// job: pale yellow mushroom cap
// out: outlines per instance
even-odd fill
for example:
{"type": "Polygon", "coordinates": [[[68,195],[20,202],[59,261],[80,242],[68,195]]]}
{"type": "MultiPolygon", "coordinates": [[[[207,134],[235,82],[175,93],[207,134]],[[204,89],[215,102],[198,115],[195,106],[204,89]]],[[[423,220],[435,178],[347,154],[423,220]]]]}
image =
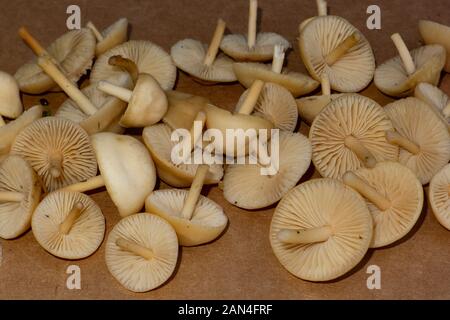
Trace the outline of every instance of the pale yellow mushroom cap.
{"type": "Polygon", "coordinates": [[[429,189],[429,198],[432,209],[435,216],[439,223],[449,230],[450,230],[450,192],[449,194],[450,186],[450,164],[448,164],[444,167],[431,179],[429,189]]]}
{"type": "Polygon", "coordinates": [[[438,44],[443,46],[446,50],[447,57],[446,58],[446,64],[444,68],[446,72],[450,72],[450,27],[442,24],[427,20],[419,20],[419,31],[421,36],[426,44],[438,44]]]}
{"type": "Polygon", "coordinates": [[[2,116],[13,119],[17,118],[23,111],[22,103],[20,97],[19,87],[17,82],[15,78],[7,73],[0,70],[0,116],[2,116]]]}
{"type": "Polygon", "coordinates": [[[168,111],[161,120],[173,130],[177,129],[182,128],[190,130],[197,115],[208,103],[209,105],[209,100],[203,97],[189,94],[177,91],[167,91],[166,93],[168,101],[168,111]]]}
{"type": "Polygon", "coordinates": [[[128,18],[121,18],[104,30],[101,33],[104,38],[103,40],[98,42],[96,46],[96,56],[98,57],[107,51],[127,41],[128,37],[128,18]]]}

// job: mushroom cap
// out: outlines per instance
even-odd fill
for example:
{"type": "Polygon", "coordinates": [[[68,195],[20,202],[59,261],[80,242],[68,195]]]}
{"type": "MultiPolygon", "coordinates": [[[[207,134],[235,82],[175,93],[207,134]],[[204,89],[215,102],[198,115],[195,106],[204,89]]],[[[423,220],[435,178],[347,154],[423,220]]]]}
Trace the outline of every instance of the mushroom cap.
{"type": "Polygon", "coordinates": [[[449,230],[450,230],[450,196],[449,192],[450,180],[450,163],[444,167],[431,179],[429,189],[429,198],[432,209],[435,216],[439,223],[449,230]]]}
{"type": "MultiPolygon", "coordinates": [[[[194,179],[198,166],[197,164],[185,164],[175,165],[171,159],[171,154],[173,149],[177,143],[171,140],[172,131],[169,126],[161,123],[145,128],[142,135],[144,142],[148,149],[155,163],[159,178],[166,183],[172,186],[180,188],[190,187],[194,179]]],[[[223,167],[220,165],[211,165],[205,180],[205,184],[216,184],[223,178],[223,167]]]]}
{"type": "Polygon", "coordinates": [[[275,45],[281,45],[285,51],[291,47],[290,43],[285,38],[278,34],[269,32],[265,33],[257,33],[254,47],[249,49],[246,36],[239,34],[235,34],[225,35],[222,40],[220,48],[223,52],[237,61],[248,61],[263,62],[272,60],[275,45]]]}
{"type": "Polygon", "coordinates": [[[311,127],[309,135],[312,145],[313,154],[312,160],[316,168],[323,177],[335,178],[341,179],[344,173],[350,170],[356,170],[364,165],[354,152],[345,146],[345,137],[352,136],[357,138],[374,157],[377,162],[390,160],[391,161],[398,161],[399,148],[387,142],[385,135],[385,131],[394,129],[392,124],[382,107],[372,100],[366,97],[356,94],[345,94],[328,104],[316,117],[311,127]]]}
{"type": "Polygon", "coordinates": [[[233,70],[238,80],[245,88],[249,88],[253,84],[254,80],[258,79],[266,82],[270,82],[278,84],[289,90],[294,97],[310,93],[319,86],[319,82],[302,73],[291,71],[285,68],[283,69],[281,73],[272,72],[271,66],[259,63],[252,63],[233,63],[233,70]]]}
{"type": "Polygon", "coordinates": [[[422,184],[427,184],[436,173],[450,161],[450,136],[446,124],[423,102],[415,98],[410,97],[396,101],[385,106],[384,109],[387,115],[390,119],[395,130],[402,136],[414,143],[420,148],[420,152],[416,155],[400,147],[399,159],[398,161],[410,169],[415,173],[422,184]]]}
{"type": "Polygon", "coordinates": [[[441,90],[439,88],[428,83],[419,83],[416,87],[414,92],[414,96],[420,100],[426,103],[447,125],[450,125],[450,118],[446,119],[442,112],[447,105],[450,101],[450,98],[441,90]]]}
{"type": "Polygon", "coordinates": [[[183,39],[171,47],[171,56],[175,64],[178,68],[191,75],[204,81],[217,82],[233,82],[237,80],[232,68],[233,60],[223,54],[218,54],[211,66],[204,65],[204,60],[208,50],[208,46],[196,40],[190,39],[183,39]]]}
{"type": "Polygon", "coordinates": [[[23,108],[22,103],[20,97],[19,87],[17,82],[15,78],[7,73],[0,70],[0,116],[6,116],[4,117],[15,119],[23,112],[23,108]]]}
{"type": "Polygon", "coordinates": [[[45,191],[50,192],[69,185],[83,181],[95,176],[97,172],[97,163],[93,149],[88,135],[81,127],[69,120],[53,117],[46,117],[37,120],[21,131],[14,141],[11,148],[11,154],[15,154],[24,158],[33,168],[41,179],[45,191]],[[61,162],[61,175],[56,178],[51,175],[51,162],[52,158],[61,162]]]}
{"type": "Polygon", "coordinates": [[[23,200],[19,202],[4,202],[0,203],[0,238],[7,239],[13,239],[19,236],[25,232],[30,228],[31,220],[34,211],[40,200],[41,192],[41,186],[38,177],[32,168],[25,160],[18,156],[11,155],[0,161],[0,191],[18,192],[24,195],[23,200]]]}
{"type": "Polygon", "coordinates": [[[366,200],[369,210],[372,214],[374,225],[374,231],[371,244],[371,248],[379,248],[394,243],[408,234],[416,223],[420,216],[423,206],[424,197],[422,185],[412,171],[400,163],[388,162],[379,163],[372,169],[364,168],[354,171],[354,173],[382,195],[391,201],[391,207],[384,211],[382,211],[375,205],[368,200],[366,200]]]}
{"type": "Polygon", "coordinates": [[[306,24],[299,37],[299,45],[301,57],[306,67],[313,78],[319,81],[325,73],[328,76],[331,88],[340,92],[358,92],[365,88],[373,79],[375,68],[375,58],[369,43],[362,33],[342,17],[334,16],[320,16],[315,18],[306,24]],[[325,62],[325,57],[339,45],[348,37],[355,33],[359,36],[358,43],[341,56],[340,59],[330,66],[325,62]]]}
{"type": "Polygon", "coordinates": [[[312,96],[301,98],[296,100],[299,115],[302,120],[309,124],[313,122],[316,116],[332,101],[342,96],[342,94],[332,94],[330,95],[326,95],[312,96]]]}
{"type": "Polygon", "coordinates": [[[190,191],[177,189],[166,189],[153,192],[146,200],[146,211],[157,215],[169,222],[176,231],[180,245],[185,246],[195,246],[207,243],[213,241],[223,232],[227,225],[228,219],[223,210],[218,204],[204,196],[200,195],[191,219],[185,219],[182,215],[182,211],[189,192],[190,191]]]}
{"type": "Polygon", "coordinates": [[[152,125],[160,121],[167,111],[168,107],[168,103],[166,95],[164,91],[156,80],[150,74],[140,74],[127,108],[120,121],[120,125],[127,128],[134,127],[144,127],[152,125]]]}
{"type": "Polygon", "coordinates": [[[311,145],[308,138],[298,133],[293,133],[280,131],[279,138],[279,147],[278,151],[279,165],[277,172],[273,175],[261,175],[261,166],[257,164],[236,164],[227,166],[224,177],[223,184],[223,190],[225,199],[230,203],[238,207],[250,210],[263,208],[272,205],[278,201],[290,190],[295,186],[309,167],[311,162],[311,145]]]}
{"type": "Polygon", "coordinates": [[[127,18],[121,18],[101,32],[104,39],[96,44],[96,55],[97,57],[101,55],[107,51],[127,41],[128,37],[128,22],[127,18]]]}
{"type": "Polygon", "coordinates": [[[446,56],[445,49],[440,45],[428,45],[414,49],[410,52],[414,63],[416,67],[416,72],[409,76],[399,55],[378,66],[375,72],[374,83],[379,90],[388,95],[396,97],[404,97],[412,94],[416,85],[421,82],[426,82],[435,85],[439,82],[441,71],[445,63],[446,56]]]}
{"type": "Polygon", "coordinates": [[[450,27],[442,24],[427,20],[419,20],[419,32],[425,43],[426,44],[437,44],[441,45],[445,48],[447,57],[446,59],[446,63],[444,68],[446,72],[450,72],[450,27]]]}
{"type": "Polygon", "coordinates": [[[168,101],[168,108],[167,112],[163,118],[162,121],[172,129],[174,130],[177,129],[182,128],[190,130],[195,119],[198,113],[208,104],[209,104],[209,100],[206,98],[185,93],[177,91],[167,91],[166,93],[168,101]]]}
{"type": "Polygon", "coordinates": [[[154,189],[156,182],[156,171],[153,161],[144,145],[134,137],[102,132],[91,136],[92,144],[96,154],[99,168],[109,194],[112,200],[117,207],[120,214],[123,217],[139,212],[144,206],[145,199],[154,189]]]}
{"type": "MultiPolygon", "coordinates": [[[[253,114],[264,118],[270,121],[277,128],[281,130],[293,132],[296,128],[298,117],[298,111],[296,102],[291,93],[283,87],[274,83],[265,83],[257,101],[253,114]]],[[[248,95],[248,89],[241,96],[236,106],[236,111],[238,111],[248,95]]]]}
{"type": "Polygon", "coordinates": [[[33,234],[38,243],[47,251],[53,255],[60,258],[72,260],[83,259],[93,254],[100,246],[104,238],[105,230],[105,219],[99,206],[88,196],[84,194],[76,192],[60,191],[55,191],[45,197],[36,209],[32,219],[32,228],[33,234]],[[60,226],[65,220],[71,211],[78,203],[84,204],[80,217],[76,219],[69,232],[65,234],[60,231],[60,226]]]}
{"type": "MultiPolygon", "coordinates": [[[[115,77],[119,73],[128,73],[119,67],[109,65],[109,58],[113,56],[121,56],[126,59],[129,59],[135,63],[138,69],[139,73],[146,73],[152,75],[159,83],[164,90],[168,90],[172,89],[175,83],[177,72],[176,68],[170,56],[159,46],[149,41],[139,40],[131,40],[111,49],[99,57],[92,69],[90,81],[93,83],[115,77]]],[[[120,84],[112,82],[116,85],[120,84]]]]}
{"type": "Polygon", "coordinates": [[[177,263],[179,247],[176,233],[170,224],[158,216],[146,213],[140,213],[122,219],[113,229],[110,233],[107,242],[105,256],[107,267],[110,272],[119,283],[127,289],[134,292],[144,292],[152,290],[160,286],[170,278],[174,271],[177,263]],[[118,238],[122,238],[140,245],[152,251],[155,257],[150,260],[146,259],[131,252],[121,249],[116,243],[118,238]]]}
{"type": "Polygon", "coordinates": [[[280,262],[289,272],[302,279],[310,281],[327,281],[340,277],[355,267],[362,259],[368,250],[372,235],[372,218],[364,200],[359,194],[336,179],[313,179],[298,186],[289,192],[279,203],[273,216],[270,232],[270,240],[273,251],[280,262]],[[292,229],[297,230],[323,227],[328,225],[333,229],[332,234],[326,241],[312,244],[290,244],[281,242],[278,238],[278,232],[282,229],[292,229]]]}
{"type": "MultiPolygon", "coordinates": [[[[91,30],[84,28],[77,30],[69,31],[56,40],[46,49],[50,56],[58,62],[65,74],[71,82],[76,82],[91,68],[93,59],[95,54],[96,40],[91,30]]],[[[36,64],[36,58],[33,59],[18,69],[15,75],[21,91],[30,94],[39,94],[55,88],[57,84],[36,64]]]]}

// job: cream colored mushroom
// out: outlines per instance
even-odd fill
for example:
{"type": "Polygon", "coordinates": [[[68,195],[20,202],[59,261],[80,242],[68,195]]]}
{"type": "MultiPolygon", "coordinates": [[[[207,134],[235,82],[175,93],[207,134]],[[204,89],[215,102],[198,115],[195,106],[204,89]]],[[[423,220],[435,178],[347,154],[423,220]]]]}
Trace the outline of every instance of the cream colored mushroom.
{"type": "Polygon", "coordinates": [[[13,239],[20,236],[30,228],[31,220],[34,211],[40,200],[41,190],[41,186],[38,177],[32,168],[25,160],[18,156],[10,155],[0,162],[0,238],[7,239],[13,239]]]}
{"type": "Polygon", "coordinates": [[[446,63],[444,68],[446,72],[450,72],[450,27],[439,23],[427,20],[419,20],[419,32],[424,41],[427,45],[436,44],[442,45],[446,50],[446,63]]]}
{"type": "Polygon", "coordinates": [[[450,196],[450,164],[448,164],[444,167],[431,179],[429,189],[429,200],[434,214],[439,223],[450,231],[450,208],[449,204],[450,196]]]}
{"type": "Polygon", "coordinates": [[[86,28],[91,29],[97,41],[96,48],[95,52],[97,57],[98,57],[107,51],[127,41],[128,37],[128,20],[125,18],[121,18],[105,29],[100,32],[94,24],[90,21],[86,24],[86,28]]]}
{"type": "Polygon", "coordinates": [[[168,110],[162,120],[164,123],[174,130],[177,129],[182,128],[190,130],[197,115],[206,105],[210,103],[208,99],[200,96],[197,96],[177,91],[167,91],[166,93],[168,101],[168,110]]]}
{"type": "Polygon", "coordinates": [[[372,239],[373,227],[372,218],[364,200],[359,194],[339,181],[332,179],[313,179],[298,186],[287,194],[278,205],[273,216],[270,231],[270,242],[275,255],[283,266],[292,274],[302,279],[310,281],[327,281],[335,279],[345,274],[355,267],[364,258],[372,239]]]}
{"type": "Polygon", "coordinates": [[[441,90],[439,88],[428,83],[419,83],[416,87],[414,92],[414,96],[420,100],[424,102],[442,119],[444,123],[446,123],[450,131],[450,98],[441,90]]]}
{"type": "MultiPolygon", "coordinates": [[[[327,16],[328,14],[327,2],[323,0],[316,0],[316,4],[318,13],[318,16],[327,16]]],[[[316,17],[310,17],[301,22],[299,26],[299,33],[301,33],[306,25],[314,19],[316,17]]]]}
{"type": "Polygon", "coordinates": [[[5,72],[0,71],[0,127],[5,125],[5,121],[3,120],[3,116],[9,118],[14,119],[18,117],[23,112],[23,108],[22,103],[20,99],[20,94],[18,84],[14,77],[5,72]]]}
{"type": "Polygon", "coordinates": [[[178,258],[178,241],[176,233],[170,224],[158,216],[146,213],[140,213],[122,219],[113,229],[110,233],[106,245],[105,259],[109,271],[118,282],[127,289],[134,292],[144,292],[152,290],[164,284],[174,273],[178,258]]]}
{"type": "Polygon", "coordinates": [[[32,226],[33,234],[38,243],[47,251],[53,255],[60,258],[72,260],[83,259],[93,254],[100,246],[104,238],[105,230],[105,219],[99,206],[89,196],[76,192],[57,191],[51,193],[45,197],[35,210],[32,220],[32,226]]]}

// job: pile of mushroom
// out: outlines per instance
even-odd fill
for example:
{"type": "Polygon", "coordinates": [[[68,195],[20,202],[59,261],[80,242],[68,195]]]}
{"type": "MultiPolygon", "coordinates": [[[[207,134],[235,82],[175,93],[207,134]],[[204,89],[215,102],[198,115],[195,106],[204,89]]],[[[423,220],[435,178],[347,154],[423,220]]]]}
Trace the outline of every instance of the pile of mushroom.
{"type": "Polygon", "coordinates": [[[420,21],[419,28],[426,45],[409,52],[399,33],[391,36],[400,55],[376,67],[371,45],[362,33],[342,17],[327,15],[326,1],[317,0],[318,15],[300,23],[298,42],[301,58],[310,76],[283,68],[291,43],[276,33],[257,33],[257,0],[249,0],[248,35],[225,35],[226,22],[219,18],[209,46],[195,39],[180,40],[172,46],[170,52],[147,40],[128,40],[128,20],[123,17],[102,32],[90,21],[84,29],[67,32],[46,49],[23,27],[18,33],[37,57],[18,69],[14,77],[0,70],[0,239],[15,239],[31,228],[35,239],[44,250],[61,259],[83,259],[95,254],[107,234],[105,261],[112,276],[127,290],[145,292],[159,287],[172,277],[178,262],[179,246],[200,246],[218,240],[233,220],[224,211],[225,206],[208,198],[204,185],[217,185],[223,192],[223,200],[235,207],[250,211],[276,206],[270,228],[270,241],[274,254],[285,268],[297,277],[310,281],[328,281],[345,275],[361,261],[368,250],[394,244],[413,230],[422,212],[424,200],[424,185],[429,184],[429,199],[437,220],[450,230],[450,98],[437,87],[442,69],[449,71],[450,28],[430,21],[420,21]],[[175,89],[178,68],[202,84],[241,82],[242,94],[233,111],[218,106],[208,98],[175,89]],[[45,106],[23,106],[20,94],[42,94],[51,91],[63,91],[68,97],[51,116],[46,116],[45,106]],[[122,220],[108,231],[101,209],[88,194],[105,187],[122,220]],[[400,99],[383,107],[360,92],[372,82],[381,92],[400,99]],[[196,162],[196,154],[208,148],[215,151],[214,163],[196,162]],[[303,181],[312,163],[322,178],[303,181]],[[308,137],[298,132],[301,120],[310,126],[308,137]],[[82,87],[76,82],[91,69],[89,83],[82,87]],[[323,92],[299,98],[314,91],[320,83],[323,92]],[[180,132],[188,133],[178,144],[174,139],[180,132]],[[240,133],[229,140],[226,133],[233,129],[240,133]],[[261,138],[256,150],[251,148],[253,139],[261,138]],[[211,132],[220,133],[224,139],[217,139],[211,132]],[[268,139],[261,144],[264,129],[268,139]]]}

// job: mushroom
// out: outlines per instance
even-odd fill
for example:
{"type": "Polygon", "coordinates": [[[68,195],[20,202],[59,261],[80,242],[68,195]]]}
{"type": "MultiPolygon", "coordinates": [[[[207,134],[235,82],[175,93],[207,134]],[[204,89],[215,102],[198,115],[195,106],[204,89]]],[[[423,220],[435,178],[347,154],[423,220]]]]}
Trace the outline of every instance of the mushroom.
{"type": "Polygon", "coordinates": [[[433,213],[440,224],[449,230],[450,230],[450,209],[449,205],[450,193],[450,164],[448,164],[444,167],[431,179],[429,189],[429,198],[433,213]]]}
{"type": "Polygon", "coordinates": [[[168,101],[168,109],[162,120],[164,123],[174,130],[179,128],[190,129],[198,113],[208,104],[209,104],[209,100],[203,97],[189,94],[177,91],[167,91],[166,94],[168,101]]]}
{"type": "Polygon", "coordinates": [[[17,118],[23,112],[23,108],[22,103],[20,99],[20,95],[19,88],[17,82],[14,77],[5,72],[0,71],[0,128],[6,124],[2,116],[13,119],[17,118]]]}
{"type": "Polygon", "coordinates": [[[38,177],[32,168],[25,160],[18,156],[11,155],[0,161],[0,238],[7,239],[13,239],[20,236],[30,228],[31,220],[34,211],[40,200],[41,192],[41,186],[38,177]]]}
{"type": "Polygon", "coordinates": [[[362,33],[342,17],[334,16],[321,16],[315,18],[310,22],[306,24],[300,35],[298,40],[301,57],[308,71],[313,78],[320,82],[323,75],[327,74],[332,89],[341,92],[358,92],[365,88],[373,79],[375,68],[375,59],[371,47],[369,43],[362,33]]]}
{"type": "MultiPolygon", "coordinates": [[[[108,51],[99,57],[93,67],[90,79],[91,83],[96,83],[102,80],[111,79],[117,79],[118,73],[127,73],[121,67],[110,65],[109,61],[111,57],[118,56],[133,61],[136,65],[138,69],[138,73],[143,73],[150,74],[153,78],[157,80],[161,87],[165,90],[171,90],[175,83],[177,73],[177,69],[173,63],[172,58],[160,47],[150,41],[136,40],[131,40],[120,45],[108,51]]],[[[114,82],[112,83],[116,85],[121,85],[114,82]]]]}
{"type": "Polygon", "coordinates": [[[97,57],[98,57],[107,51],[127,41],[128,37],[128,20],[125,18],[121,18],[101,32],[97,28],[90,20],[85,27],[91,29],[97,41],[95,53],[97,57]]]}
{"type": "MultiPolygon", "coordinates": [[[[143,140],[149,151],[155,163],[159,178],[166,183],[177,188],[181,188],[190,187],[194,179],[198,165],[194,164],[187,164],[183,163],[176,165],[172,160],[172,152],[177,143],[171,140],[172,131],[169,126],[161,123],[145,128],[142,134],[143,140]]],[[[220,165],[212,165],[204,183],[207,184],[216,184],[223,178],[223,167],[220,165]]]]}
{"type": "Polygon", "coordinates": [[[439,23],[427,20],[419,20],[419,32],[425,43],[429,45],[433,44],[437,44],[441,45],[445,48],[446,52],[446,63],[443,69],[447,72],[450,72],[450,27],[439,23]]]}
{"type": "Polygon", "coordinates": [[[421,82],[431,83],[429,84],[437,85],[440,77],[440,73],[445,63],[446,56],[445,49],[440,45],[429,45],[420,47],[411,51],[409,51],[400,35],[397,33],[390,36],[400,54],[378,66],[375,72],[374,83],[379,90],[388,95],[396,97],[404,97],[409,95],[413,92],[416,85],[421,82]]]}
{"type": "Polygon", "coordinates": [[[416,223],[422,211],[424,198],[422,185],[413,172],[406,167],[396,162],[383,162],[370,169],[362,168],[352,172],[345,173],[343,177],[343,182],[350,187],[354,189],[366,199],[369,210],[372,214],[374,225],[374,229],[372,241],[370,247],[375,248],[383,247],[391,244],[399,240],[408,234],[416,223]]]}
{"type": "Polygon", "coordinates": [[[41,179],[45,191],[50,192],[63,187],[95,176],[97,169],[97,163],[94,152],[88,135],[81,127],[69,120],[53,117],[47,117],[36,120],[18,134],[11,147],[11,154],[15,154],[20,156],[27,160],[41,179]]]}
{"type": "MultiPolygon", "coordinates": [[[[318,13],[318,16],[327,16],[328,14],[327,2],[323,0],[316,0],[316,4],[318,13]]],[[[316,17],[311,17],[309,18],[304,20],[299,26],[299,33],[301,33],[306,25],[316,17]]]]}
{"type": "Polygon", "coordinates": [[[146,213],[140,213],[122,219],[111,231],[107,240],[105,256],[107,266],[109,271],[118,282],[127,289],[134,292],[144,292],[152,290],[160,286],[168,280],[174,273],[178,258],[178,253],[179,247],[176,233],[170,224],[158,216],[146,213]]]}
{"type": "Polygon", "coordinates": [[[262,62],[271,60],[274,46],[278,44],[287,49],[291,47],[290,43],[283,37],[275,33],[257,33],[257,25],[258,5],[257,0],[249,0],[249,9],[248,32],[247,37],[243,35],[237,34],[225,35],[220,45],[220,49],[229,56],[238,61],[255,61],[262,62]]]}
{"type": "MultiPolygon", "coordinates": [[[[49,56],[53,61],[64,73],[71,83],[75,83],[91,68],[93,59],[95,54],[95,37],[89,29],[84,29],[69,31],[56,40],[46,49],[41,46],[37,40],[32,37],[26,28],[22,27],[19,31],[19,35],[31,48],[38,57],[43,56],[49,56]]],[[[15,75],[21,91],[30,94],[40,94],[52,89],[57,89],[55,82],[37,65],[34,59],[18,69],[15,75]]]]}
{"type": "Polygon", "coordinates": [[[43,107],[40,105],[36,105],[27,110],[23,113],[15,120],[11,121],[7,124],[3,126],[0,126],[0,155],[3,155],[9,153],[12,144],[17,135],[25,128],[36,120],[42,117],[43,111],[43,107]]]}
{"type": "MultiPolygon", "coordinates": [[[[311,162],[311,144],[307,138],[299,133],[284,132],[280,131],[277,151],[270,156],[277,156],[279,160],[279,164],[258,162],[257,164],[252,164],[248,161],[244,164],[236,164],[228,165],[226,169],[223,181],[223,190],[225,199],[230,203],[238,207],[250,210],[264,208],[270,206],[278,201],[290,190],[295,186],[309,167],[311,162]],[[272,174],[261,174],[261,168],[272,166],[277,170],[272,174]]],[[[267,149],[272,150],[271,145],[267,149]]]]}
{"type": "Polygon", "coordinates": [[[385,106],[384,109],[387,115],[391,119],[394,130],[388,130],[386,133],[386,138],[388,142],[400,147],[400,152],[398,161],[410,169],[415,173],[422,184],[427,184],[436,173],[450,161],[450,136],[447,128],[447,124],[442,121],[436,113],[423,102],[415,98],[410,97],[396,101],[385,106]]]}
{"type": "Polygon", "coordinates": [[[233,82],[237,80],[232,69],[233,60],[222,54],[218,54],[220,42],[221,42],[226,26],[225,22],[219,18],[213,38],[208,46],[196,40],[190,39],[185,39],[178,42],[171,47],[171,55],[174,62],[177,67],[192,76],[202,81],[216,83],[229,82],[233,82]]]}
{"type": "Polygon", "coordinates": [[[156,191],[150,194],[146,201],[146,211],[157,215],[169,222],[176,231],[180,245],[185,246],[196,246],[210,242],[217,238],[224,230],[228,223],[228,219],[219,205],[213,201],[201,195],[201,191],[207,174],[209,170],[209,165],[199,165],[197,169],[193,182],[189,191],[177,189],[168,189],[156,191]]]}
{"type": "Polygon", "coordinates": [[[398,147],[387,142],[385,136],[385,132],[393,129],[392,124],[381,106],[369,98],[356,94],[345,94],[328,104],[316,117],[311,127],[309,135],[313,151],[312,160],[316,168],[323,177],[335,178],[340,179],[345,172],[363,167],[374,167],[377,162],[390,160],[397,161],[399,151],[398,147]]]}
{"type": "Polygon", "coordinates": [[[96,189],[105,186],[112,200],[117,207],[121,218],[138,212],[143,208],[145,199],[154,189],[156,182],[156,174],[153,161],[144,145],[134,137],[104,132],[95,134],[90,137],[97,159],[101,175],[99,175],[86,181],[70,185],[63,189],[67,191],[84,192],[96,189]]]}
{"type": "Polygon", "coordinates": [[[283,266],[295,276],[308,281],[327,281],[335,279],[345,274],[355,267],[362,259],[368,250],[372,237],[372,218],[364,200],[359,194],[336,179],[313,179],[298,186],[289,192],[279,203],[273,216],[270,229],[270,242],[275,255],[283,266]]]}
{"type": "Polygon", "coordinates": [[[441,118],[443,122],[450,126],[450,98],[441,90],[439,88],[428,83],[419,83],[416,87],[414,92],[414,96],[420,100],[424,102],[441,118]]]}
{"type": "Polygon", "coordinates": [[[32,223],[32,228],[33,234],[40,246],[53,255],[60,258],[72,260],[83,259],[93,254],[100,246],[103,240],[105,232],[105,219],[99,206],[88,196],[81,193],[61,191],[55,191],[46,196],[38,206],[33,214],[32,223]]]}

